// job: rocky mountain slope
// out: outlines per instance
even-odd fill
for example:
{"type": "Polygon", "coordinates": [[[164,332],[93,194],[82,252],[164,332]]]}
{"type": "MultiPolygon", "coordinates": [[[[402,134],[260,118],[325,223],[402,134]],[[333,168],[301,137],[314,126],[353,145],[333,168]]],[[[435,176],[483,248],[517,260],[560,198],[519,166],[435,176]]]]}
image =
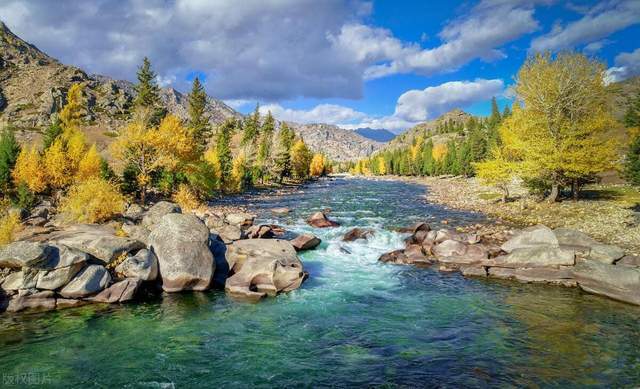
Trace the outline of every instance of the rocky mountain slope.
{"type": "Polygon", "coordinates": [[[390,141],[396,137],[396,135],[390,131],[383,129],[359,128],[353,131],[364,137],[376,141],[385,143],[390,141]]]}
{"type": "Polygon", "coordinates": [[[473,116],[459,109],[455,109],[440,116],[434,120],[421,123],[409,129],[405,132],[397,136],[385,146],[385,149],[394,149],[404,147],[412,144],[414,139],[419,135],[427,136],[432,135],[432,140],[436,143],[444,143],[452,134],[435,134],[437,128],[447,122],[453,123],[457,125],[466,123],[468,119],[473,116]]]}
{"type": "MultiPolygon", "coordinates": [[[[135,95],[133,84],[127,81],[114,80],[105,76],[93,76],[76,67],[63,64],[21,39],[10,31],[6,25],[0,22],[0,120],[25,129],[39,129],[49,124],[51,115],[59,111],[64,104],[67,90],[74,83],[82,82],[86,84],[85,91],[88,108],[84,119],[87,124],[113,128],[123,124],[128,117],[128,112],[135,95]]],[[[172,88],[162,88],[161,97],[171,113],[183,118],[187,117],[187,100],[184,95],[172,88]]],[[[230,117],[241,117],[241,115],[220,101],[210,97],[207,110],[213,124],[219,123],[230,117]]]]}
{"type": "Polygon", "coordinates": [[[361,159],[366,157],[383,147],[383,143],[374,141],[363,137],[353,131],[345,130],[333,125],[321,124],[307,124],[303,125],[294,123],[288,123],[298,135],[300,135],[312,150],[326,154],[331,160],[338,161],[344,161],[361,159]]]}

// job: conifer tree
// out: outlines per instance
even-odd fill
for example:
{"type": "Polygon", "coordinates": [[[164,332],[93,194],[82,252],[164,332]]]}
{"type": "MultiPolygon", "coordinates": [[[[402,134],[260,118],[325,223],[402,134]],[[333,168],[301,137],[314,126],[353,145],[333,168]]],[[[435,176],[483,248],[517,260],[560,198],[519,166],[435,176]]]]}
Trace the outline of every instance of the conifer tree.
{"type": "Polygon", "coordinates": [[[278,136],[277,151],[274,164],[275,175],[278,177],[278,182],[281,183],[285,177],[289,177],[291,173],[291,151],[295,137],[294,131],[290,129],[286,123],[282,122],[278,136]]]}
{"type": "Polygon", "coordinates": [[[60,118],[56,114],[56,117],[52,121],[45,131],[43,138],[43,149],[45,150],[49,148],[53,143],[63,132],[62,125],[60,118]]]}
{"type": "Polygon", "coordinates": [[[640,92],[638,92],[637,96],[631,100],[627,108],[624,118],[624,123],[626,127],[640,127],[640,92]]]}
{"type": "Polygon", "coordinates": [[[21,148],[16,139],[13,130],[10,128],[5,128],[0,136],[0,190],[4,195],[12,184],[11,173],[16,163],[21,148]]]}
{"type": "Polygon", "coordinates": [[[59,138],[46,150],[42,158],[42,163],[44,170],[47,184],[53,189],[61,189],[70,184],[73,178],[73,172],[71,172],[71,162],[68,158],[65,152],[63,141],[59,138]]]}
{"type": "Polygon", "coordinates": [[[95,144],[93,144],[86,153],[79,163],[78,170],[76,174],[76,181],[80,182],[85,181],[91,178],[98,177],[102,178],[103,164],[104,161],[98,152],[95,144]]]}
{"type": "Polygon", "coordinates": [[[209,122],[209,118],[206,112],[207,95],[198,77],[195,77],[192,85],[192,89],[188,97],[189,105],[189,125],[201,150],[205,150],[211,136],[211,127],[209,122]]]}
{"type": "Polygon", "coordinates": [[[259,105],[257,104],[254,112],[245,119],[243,125],[243,133],[241,141],[241,146],[253,145],[257,145],[260,128],[260,120],[259,105]]]}
{"type": "Polygon", "coordinates": [[[291,162],[292,170],[294,177],[300,180],[307,178],[309,174],[310,163],[312,156],[310,151],[302,139],[297,140],[292,147],[291,154],[291,162]]]}
{"type": "Polygon", "coordinates": [[[260,141],[256,163],[257,177],[260,181],[262,183],[273,167],[272,152],[271,150],[273,141],[273,135],[275,128],[275,121],[270,111],[269,111],[260,130],[260,141]]]}
{"type": "Polygon", "coordinates": [[[27,186],[30,191],[34,193],[41,193],[46,189],[47,185],[45,173],[43,169],[40,155],[35,145],[32,145],[31,148],[23,148],[19,154],[12,174],[15,183],[18,187],[23,184],[27,186]]]}
{"type": "Polygon", "coordinates": [[[626,156],[624,171],[626,180],[633,185],[640,186],[640,136],[637,136],[630,146],[626,156]]]}
{"type": "Polygon", "coordinates": [[[67,92],[66,100],[67,100],[65,105],[61,111],[59,116],[63,130],[69,132],[76,129],[80,126],[82,117],[86,109],[83,94],[84,85],[80,83],[74,83],[67,92]]]}
{"type": "Polygon", "coordinates": [[[150,61],[148,57],[144,57],[143,62],[137,73],[138,84],[134,87],[137,94],[134,100],[134,105],[138,107],[155,108],[160,106],[159,88],[156,81],[156,73],[152,70],[150,61]]]}
{"type": "Polygon", "coordinates": [[[231,176],[233,159],[231,149],[231,138],[236,129],[237,123],[235,119],[231,118],[226,120],[219,128],[218,131],[215,148],[217,158],[220,168],[220,179],[223,185],[226,185],[231,180],[231,176]]]}

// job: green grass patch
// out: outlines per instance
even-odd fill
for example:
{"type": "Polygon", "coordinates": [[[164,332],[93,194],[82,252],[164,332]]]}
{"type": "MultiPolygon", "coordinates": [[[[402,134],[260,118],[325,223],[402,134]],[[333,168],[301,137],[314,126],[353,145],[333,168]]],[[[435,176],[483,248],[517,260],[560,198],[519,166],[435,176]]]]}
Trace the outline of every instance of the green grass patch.
{"type": "Polygon", "coordinates": [[[501,194],[500,193],[492,192],[483,192],[478,194],[478,197],[483,200],[496,200],[501,198],[501,194]]]}
{"type": "Polygon", "coordinates": [[[640,189],[629,185],[593,185],[595,186],[586,187],[581,193],[581,198],[588,200],[596,200],[611,201],[625,205],[633,206],[640,203],[640,189]]]}

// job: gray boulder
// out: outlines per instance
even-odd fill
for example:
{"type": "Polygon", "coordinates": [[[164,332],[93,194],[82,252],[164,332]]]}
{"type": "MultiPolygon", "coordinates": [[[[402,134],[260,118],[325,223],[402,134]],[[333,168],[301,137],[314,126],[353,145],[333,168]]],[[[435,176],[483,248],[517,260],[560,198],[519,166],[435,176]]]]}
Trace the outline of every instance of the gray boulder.
{"type": "Polygon", "coordinates": [[[169,292],[177,292],[185,290],[205,290],[209,288],[215,268],[214,258],[208,246],[209,240],[209,230],[203,222],[194,215],[186,214],[171,213],[164,216],[149,236],[150,249],[157,256],[163,291],[169,292]]]}
{"type": "Polygon", "coordinates": [[[510,253],[516,249],[531,248],[542,246],[551,247],[558,247],[559,243],[558,239],[554,233],[555,232],[548,227],[541,225],[525,228],[516,235],[503,244],[501,247],[505,252],[510,253]]]}
{"type": "Polygon", "coordinates": [[[554,232],[559,242],[558,244],[572,247],[584,257],[584,258],[608,264],[611,264],[623,257],[625,253],[624,250],[619,247],[600,243],[586,234],[576,230],[565,228],[556,228],[554,232]]]}
{"type": "Polygon", "coordinates": [[[77,225],[56,235],[54,239],[58,244],[67,246],[87,253],[100,260],[105,264],[109,264],[122,255],[145,247],[144,243],[134,239],[116,236],[112,228],[107,226],[85,225],[77,225]]]}
{"type": "Polygon", "coordinates": [[[0,248],[0,268],[10,268],[19,269],[23,267],[35,267],[48,261],[50,252],[47,245],[41,243],[25,241],[17,241],[0,248]]]}
{"type": "Polygon", "coordinates": [[[23,270],[17,271],[10,274],[6,277],[2,283],[2,289],[9,291],[16,291],[22,289],[28,289],[35,288],[36,286],[38,271],[34,269],[27,268],[23,268],[23,270]]]}
{"type": "Polygon", "coordinates": [[[48,261],[40,267],[40,271],[38,274],[36,287],[40,289],[55,290],[64,286],[81,270],[89,259],[89,254],[63,245],[55,245],[50,247],[51,254],[48,261]]]}
{"type": "Polygon", "coordinates": [[[252,225],[255,218],[255,215],[243,212],[238,212],[236,213],[230,213],[225,215],[225,220],[228,224],[240,227],[247,227],[252,225]]]}
{"type": "Polygon", "coordinates": [[[145,214],[142,220],[142,226],[149,230],[153,230],[154,228],[161,220],[165,215],[175,213],[181,213],[181,208],[177,204],[165,201],[160,201],[151,207],[145,214]]]}
{"type": "Polygon", "coordinates": [[[129,205],[123,215],[124,217],[133,221],[138,221],[142,219],[144,215],[145,211],[144,211],[143,207],[136,203],[132,203],[134,204],[129,205]]]}
{"type": "Polygon", "coordinates": [[[56,299],[52,291],[42,291],[30,290],[12,297],[6,309],[7,312],[19,312],[27,309],[32,310],[39,310],[44,311],[56,309],[56,299]]]}
{"type": "Polygon", "coordinates": [[[109,303],[126,302],[131,300],[134,298],[137,291],[142,282],[140,279],[133,279],[129,278],[118,282],[105,289],[93,297],[89,298],[90,301],[104,303],[109,303]]]}
{"type": "Polygon", "coordinates": [[[108,271],[103,266],[97,265],[91,265],[86,267],[75,276],[59,293],[62,296],[66,298],[84,298],[95,294],[106,288],[111,281],[111,277],[108,271]]]}
{"type": "Polygon", "coordinates": [[[509,268],[523,268],[569,266],[575,265],[575,253],[573,249],[562,247],[533,246],[535,247],[527,247],[512,249],[510,254],[496,257],[486,261],[486,265],[509,268]]]}
{"type": "Polygon", "coordinates": [[[148,244],[148,239],[150,232],[148,229],[140,225],[128,224],[122,224],[122,230],[126,233],[129,238],[139,241],[145,244],[148,244]]]}
{"type": "Polygon", "coordinates": [[[630,255],[626,255],[615,263],[618,267],[619,266],[640,267],[640,256],[630,255]]]}
{"type": "Polygon", "coordinates": [[[464,256],[468,246],[456,240],[446,240],[438,244],[431,249],[433,253],[439,260],[443,257],[464,256]]]}
{"type": "Polygon", "coordinates": [[[128,257],[114,269],[117,274],[127,278],[138,279],[142,281],[152,281],[156,279],[158,274],[158,262],[155,255],[152,251],[145,249],[141,249],[136,255],[128,257]]]}
{"type": "Polygon", "coordinates": [[[225,244],[229,244],[235,241],[242,239],[243,236],[241,228],[239,226],[228,224],[226,224],[221,227],[214,230],[210,230],[210,232],[215,234],[219,236],[223,240],[225,244]]]}
{"type": "Polygon", "coordinates": [[[617,246],[613,245],[600,244],[596,244],[590,247],[590,252],[587,258],[588,259],[608,264],[612,264],[623,257],[625,256],[625,251],[621,248],[617,246]]]}
{"type": "Polygon", "coordinates": [[[350,242],[362,239],[363,240],[367,240],[375,235],[375,231],[371,229],[359,228],[353,228],[344,235],[342,239],[343,241],[350,242]]]}
{"type": "Polygon", "coordinates": [[[231,275],[226,282],[225,289],[231,296],[254,301],[268,295],[273,296],[280,292],[287,292],[298,288],[307,276],[293,246],[289,242],[278,239],[252,239],[237,241],[228,247],[227,256],[231,275]]]}
{"type": "Polygon", "coordinates": [[[576,281],[573,279],[572,266],[561,266],[557,268],[537,267],[539,268],[520,268],[515,270],[515,277],[518,281],[528,283],[548,283],[561,285],[570,287],[572,286],[576,286],[576,281]]]}
{"type": "Polygon", "coordinates": [[[580,288],[587,292],[608,297],[617,300],[633,304],[640,305],[640,268],[621,266],[606,264],[594,261],[582,261],[573,268],[573,275],[580,288]]]}

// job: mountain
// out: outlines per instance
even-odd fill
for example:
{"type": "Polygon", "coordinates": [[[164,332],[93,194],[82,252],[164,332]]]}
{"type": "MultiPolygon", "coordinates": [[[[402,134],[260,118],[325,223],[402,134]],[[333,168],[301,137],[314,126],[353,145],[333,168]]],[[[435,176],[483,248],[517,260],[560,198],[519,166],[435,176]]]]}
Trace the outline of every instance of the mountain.
{"type": "Polygon", "coordinates": [[[384,129],[360,128],[353,131],[364,137],[375,141],[385,143],[390,141],[396,137],[396,134],[384,129]]]}
{"type": "MultiPolygon", "coordinates": [[[[105,149],[119,129],[130,117],[130,109],[135,96],[134,86],[130,81],[117,80],[101,75],[89,75],[79,68],[63,64],[12,33],[4,23],[0,20],[0,123],[10,123],[19,129],[16,136],[23,142],[38,141],[43,129],[49,125],[52,114],[60,111],[65,103],[66,93],[73,83],[84,82],[87,108],[84,118],[83,130],[90,142],[95,142],[101,150],[105,149]]],[[[353,132],[322,124],[305,125],[292,123],[291,127],[305,140],[313,151],[326,153],[333,160],[342,161],[365,157],[382,146],[382,144],[363,137],[353,132]]],[[[188,100],[184,94],[172,88],[161,88],[160,97],[169,112],[183,119],[188,118],[188,100]]],[[[216,125],[231,117],[240,119],[244,116],[220,101],[209,96],[206,111],[212,125],[216,125]]]]}
{"type": "MultiPolygon", "coordinates": [[[[49,124],[51,115],[59,111],[64,104],[67,90],[73,83],[84,82],[87,105],[87,110],[84,120],[90,125],[117,127],[125,122],[135,94],[132,83],[98,75],[92,76],[76,67],[63,64],[43,52],[36,47],[24,41],[11,32],[4,23],[0,22],[0,120],[11,123],[23,129],[41,128],[49,124]]],[[[171,88],[162,88],[161,97],[170,112],[182,118],[187,117],[187,99],[179,92],[171,88]]],[[[209,98],[207,112],[210,116],[212,124],[217,124],[229,117],[241,117],[241,115],[220,101],[209,98]]]]}
{"type": "Polygon", "coordinates": [[[473,116],[461,110],[456,108],[444,114],[433,120],[421,123],[409,129],[395,138],[385,145],[384,149],[395,149],[405,147],[411,145],[414,139],[419,135],[430,136],[434,143],[445,143],[450,139],[456,135],[454,134],[436,134],[436,130],[442,125],[449,123],[455,125],[463,125],[473,116]]]}
{"type": "Polygon", "coordinates": [[[313,151],[325,153],[332,160],[340,162],[359,159],[367,157],[374,152],[382,148],[384,144],[366,138],[352,131],[343,129],[333,125],[323,124],[306,124],[288,123],[313,151]]]}

